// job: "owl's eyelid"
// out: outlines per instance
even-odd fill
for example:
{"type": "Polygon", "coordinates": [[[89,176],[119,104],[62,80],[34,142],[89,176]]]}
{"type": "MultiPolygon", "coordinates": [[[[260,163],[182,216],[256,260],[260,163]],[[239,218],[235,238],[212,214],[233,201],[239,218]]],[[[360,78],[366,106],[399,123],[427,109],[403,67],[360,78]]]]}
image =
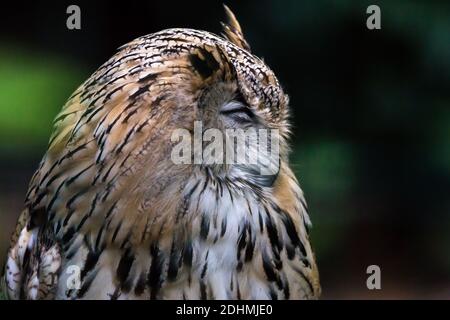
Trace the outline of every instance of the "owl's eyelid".
{"type": "Polygon", "coordinates": [[[220,110],[220,113],[226,115],[231,114],[242,113],[244,114],[251,119],[255,116],[252,110],[247,106],[237,101],[231,101],[223,106],[220,110]]]}

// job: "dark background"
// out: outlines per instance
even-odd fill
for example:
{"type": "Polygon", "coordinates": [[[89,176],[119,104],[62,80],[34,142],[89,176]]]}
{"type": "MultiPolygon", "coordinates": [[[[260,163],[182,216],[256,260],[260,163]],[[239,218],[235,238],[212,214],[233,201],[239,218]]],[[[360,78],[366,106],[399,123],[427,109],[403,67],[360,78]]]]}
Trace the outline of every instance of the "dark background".
{"type": "MultiPolygon", "coordinates": [[[[426,298],[450,298],[450,2],[388,0],[384,1],[266,0],[262,1],[226,1],[237,16],[254,53],[262,58],[271,66],[290,95],[294,126],[292,164],[305,191],[314,225],[312,236],[320,271],[324,298],[426,298]],[[382,290],[369,291],[366,287],[366,267],[372,264],[380,265],[382,275],[382,290]],[[366,7],[374,3],[381,7],[382,30],[366,29],[366,7]]],[[[172,27],[189,27],[221,33],[219,22],[225,18],[220,1],[197,2],[151,1],[84,2],[74,1],[0,3],[0,264],[3,263],[9,237],[21,208],[28,181],[45,151],[52,120],[70,94],[123,44],[139,36],[172,27]],[[77,3],[81,8],[81,30],[66,29],[66,7],[77,3]]]]}

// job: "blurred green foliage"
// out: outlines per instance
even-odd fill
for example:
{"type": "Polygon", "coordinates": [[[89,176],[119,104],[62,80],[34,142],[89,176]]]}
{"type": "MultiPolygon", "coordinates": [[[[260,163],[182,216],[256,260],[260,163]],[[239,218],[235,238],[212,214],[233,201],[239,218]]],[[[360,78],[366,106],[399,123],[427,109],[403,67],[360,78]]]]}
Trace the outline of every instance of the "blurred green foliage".
{"type": "Polygon", "coordinates": [[[0,138],[1,152],[13,152],[28,151],[37,146],[42,146],[48,139],[51,131],[53,119],[70,94],[81,82],[85,75],[78,66],[55,55],[42,52],[36,52],[20,48],[0,47],[0,138]]]}
{"type": "Polygon", "coordinates": [[[351,196],[355,179],[355,168],[357,161],[353,154],[352,146],[340,141],[324,138],[310,141],[296,146],[291,157],[291,165],[304,191],[309,207],[313,209],[312,213],[313,219],[313,228],[314,242],[316,250],[326,255],[328,250],[334,249],[328,244],[339,242],[346,233],[351,221],[354,217],[348,209],[348,200],[351,196]],[[320,219],[316,216],[320,211],[320,219]],[[345,212],[345,214],[336,214],[339,212],[345,212]]]}

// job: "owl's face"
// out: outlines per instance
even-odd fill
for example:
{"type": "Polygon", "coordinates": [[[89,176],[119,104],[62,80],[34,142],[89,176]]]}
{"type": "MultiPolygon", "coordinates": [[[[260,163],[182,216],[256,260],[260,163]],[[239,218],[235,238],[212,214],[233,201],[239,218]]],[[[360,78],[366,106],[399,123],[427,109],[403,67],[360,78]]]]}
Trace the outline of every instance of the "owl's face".
{"type": "Polygon", "coordinates": [[[252,182],[265,186],[271,186],[277,176],[281,159],[286,153],[286,143],[287,125],[286,112],[288,99],[269,69],[258,59],[253,56],[249,56],[249,63],[254,66],[260,64],[271,75],[271,79],[264,83],[253,74],[239,77],[241,65],[234,65],[236,77],[231,81],[220,81],[202,89],[196,110],[197,112],[196,121],[202,125],[202,133],[207,136],[207,141],[201,142],[204,149],[221,138],[224,152],[223,162],[213,160],[215,154],[208,160],[209,152],[203,153],[203,165],[209,165],[217,174],[224,173],[230,174],[230,170],[235,174],[244,176],[252,182]],[[207,133],[212,130],[219,130],[222,134],[211,139],[207,133]],[[236,157],[231,165],[227,158],[230,153],[236,157]],[[264,171],[260,165],[272,165],[271,169],[264,171]],[[252,92],[251,88],[258,88],[257,92],[252,92]],[[276,151],[273,144],[277,144],[276,151]]]}
{"type": "MultiPolygon", "coordinates": [[[[189,96],[195,96],[191,111],[193,117],[179,118],[178,128],[185,128],[191,133],[189,139],[194,141],[193,145],[201,145],[201,150],[193,150],[201,153],[201,161],[193,154],[193,165],[207,166],[218,175],[228,174],[241,175],[255,183],[270,186],[277,176],[280,162],[286,151],[287,119],[287,98],[273,73],[260,59],[230,42],[208,34],[214,45],[207,43],[188,55],[188,60],[195,75],[201,79],[189,92],[189,96]]],[[[177,94],[184,94],[177,90],[177,94]]]]}

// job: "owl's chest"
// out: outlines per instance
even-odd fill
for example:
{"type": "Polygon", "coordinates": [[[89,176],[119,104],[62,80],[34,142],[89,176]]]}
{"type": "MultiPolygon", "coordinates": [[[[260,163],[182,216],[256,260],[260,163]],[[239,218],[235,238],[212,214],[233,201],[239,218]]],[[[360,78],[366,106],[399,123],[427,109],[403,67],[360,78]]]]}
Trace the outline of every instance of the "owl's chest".
{"type": "Polygon", "coordinates": [[[223,185],[222,188],[207,190],[198,193],[196,197],[192,197],[192,202],[190,206],[191,219],[189,224],[187,237],[192,245],[192,266],[181,274],[177,282],[179,286],[169,285],[162,290],[163,298],[214,299],[257,299],[271,298],[262,268],[261,249],[268,244],[264,235],[263,222],[266,212],[260,202],[253,194],[242,192],[235,193],[223,185]]]}

